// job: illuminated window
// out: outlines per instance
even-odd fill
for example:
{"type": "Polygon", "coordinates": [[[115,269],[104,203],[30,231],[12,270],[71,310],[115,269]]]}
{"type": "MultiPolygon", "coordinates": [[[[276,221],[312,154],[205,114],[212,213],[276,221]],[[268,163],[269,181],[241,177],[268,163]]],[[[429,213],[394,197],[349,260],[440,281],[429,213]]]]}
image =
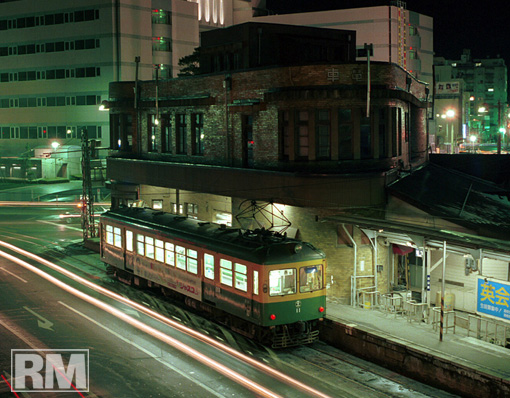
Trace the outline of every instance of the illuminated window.
{"type": "Polygon", "coordinates": [[[126,250],[129,251],[133,251],[133,232],[129,230],[126,230],[126,250]]]}
{"type": "Polygon", "coordinates": [[[111,245],[113,245],[114,240],[113,235],[113,226],[109,225],[107,225],[106,228],[106,242],[111,245]]]}
{"type": "Polygon", "coordinates": [[[253,273],[253,294],[258,295],[259,293],[259,275],[258,271],[254,270],[253,273]]]}
{"type": "Polygon", "coordinates": [[[269,292],[270,296],[275,296],[292,294],[296,293],[296,269],[284,269],[282,270],[273,270],[269,272],[269,292]]]}
{"type": "Polygon", "coordinates": [[[322,289],[322,283],[323,279],[322,274],[322,265],[316,265],[314,266],[301,267],[300,270],[299,279],[300,293],[308,292],[322,289]]]}
{"type": "Polygon", "coordinates": [[[163,200],[152,200],[152,208],[155,209],[159,210],[163,208],[163,200]]]}
{"type": "Polygon", "coordinates": [[[114,246],[121,248],[122,248],[122,242],[121,229],[117,227],[115,227],[114,230],[114,246]]]}
{"type": "Polygon", "coordinates": [[[214,280],[214,256],[209,254],[204,254],[204,276],[209,279],[214,280]]]}
{"type": "Polygon", "coordinates": [[[146,254],[145,252],[146,257],[153,259],[154,259],[154,253],[155,255],[154,248],[154,239],[151,237],[146,237],[145,240],[145,248],[146,254]]]}
{"type": "Polygon", "coordinates": [[[176,246],[176,250],[177,256],[176,254],[177,259],[176,263],[176,267],[183,270],[186,270],[186,250],[185,248],[180,246],[176,246]]]}
{"type": "Polygon", "coordinates": [[[232,262],[228,260],[224,259],[220,259],[220,282],[228,286],[232,286],[233,282],[232,267],[232,262]]]}
{"type": "Polygon", "coordinates": [[[194,274],[197,274],[198,267],[197,264],[197,255],[198,255],[197,251],[191,249],[187,249],[187,271],[194,274]]]}
{"type": "Polygon", "coordinates": [[[165,242],[165,263],[173,267],[174,265],[175,267],[175,261],[174,244],[167,242],[165,242]]]}
{"type": "Polygon", "coordinates": [[[162,240],[156,239],[155,242],[155,259],[160,262],[164,262],[165,255],[164,254],[164,243],[162,240]]]}
{"type": "Polygon", "coordinates": [[[145,252],[145,245],[144,243],[145,239],[144,235],[138,234],[137,235],[137,254],[141,255],[143,256],[145,252]]]}
{"type": "Polygon", "coordinates": [[[247,280],[247,267],[244,265],[237,263],[235,263],[235,287],[240,290],[247,292],[248,281],[247,280]]]}

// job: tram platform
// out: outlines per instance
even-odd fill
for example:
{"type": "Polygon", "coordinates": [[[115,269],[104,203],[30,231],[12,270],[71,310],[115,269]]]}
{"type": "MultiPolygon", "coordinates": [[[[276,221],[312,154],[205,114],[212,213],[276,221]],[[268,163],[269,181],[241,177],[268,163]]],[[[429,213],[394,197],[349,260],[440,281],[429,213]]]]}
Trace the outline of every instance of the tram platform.
{"type": "Polygon", "coordinates": [[[478,338],[463,321],[465,314],[448,311],[443,320],[443,338],[440,342],[439,311],[422,307],[418,313],[412,308],[403,306],[398,310],[382,306],[365,308],[339,304],[334,300],[328,299],[326,316],[321,332],[321,338],[329,344],[404,375],[464,397],[510,397],[510,349],[478,338]]]}

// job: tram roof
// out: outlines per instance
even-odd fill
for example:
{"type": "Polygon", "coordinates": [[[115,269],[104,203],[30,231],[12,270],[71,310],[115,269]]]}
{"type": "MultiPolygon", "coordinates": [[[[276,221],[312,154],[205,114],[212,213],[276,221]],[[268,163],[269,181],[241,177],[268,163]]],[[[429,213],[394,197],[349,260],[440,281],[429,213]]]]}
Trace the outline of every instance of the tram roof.
{"type": "Polygon", "coordinates": [[[248,231],[193,219],[147,208],[121,207],[102,214],[102,218],[109,218],[124,222],[148,230],[159,231],[163,234],[168,234],[178,240],[202,247],[212,252],[221,253],[237,258],[264,265],[291,263],[313,260],[323,260],[326,254],[309,243],[287,237],[280,234],[276,234],[266,230],[248,231]]]}

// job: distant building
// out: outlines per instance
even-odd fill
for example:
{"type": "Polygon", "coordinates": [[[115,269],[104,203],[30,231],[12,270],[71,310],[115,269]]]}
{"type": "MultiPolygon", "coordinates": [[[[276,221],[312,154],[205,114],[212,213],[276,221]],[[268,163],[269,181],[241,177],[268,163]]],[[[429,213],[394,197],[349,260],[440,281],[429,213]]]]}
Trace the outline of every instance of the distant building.
{"type": "Polygon", "coordinates": [[[108,105],[110,110],[112,154],[108,159],[107,176],[111,181],[112,207],[142,201],[146,206],[219,224],[242,225],[239,217],[252,203],[267,204],[274,214],[289,219],[293,226],[288,232],[323,248],[330,258],[331,294],[347,302],[351,301],[351,237],[359,244],[359,252],[367,257],[367,266],[359,275],[370,275],[356,286],[379,283],[382,292],[390,285],[386,274],[377,277],[371,264],[372,248],[366,235],[357,227],[319,221],[343,208],[380,209],[386,204],[386,184],[396,178],[399,172],[423,165],[427,158],[426,119],[427,99],[426,86],[396,64],[377,62],[371,64],[371,90],[367,100],[368,64],[355,61],[355,32],[252,22],[220,30],[203,33],[201,55],[211,61],[203,63],[202,74],[165,81],[139,81],[137,108],[134,108],[134,82],[111,83],[108,105]],[[316,52],[325,58],[292,56],[297,47],[300,42],[303,55],[316,52]],[[283,60],[276,48],[285,48],[291,56],[283,60]]]}
{"type": "Polygon", "coordinates": [[[372,45],[371,60],[397,64],[416,78],[432,85],[433,81],[433,18],[407,9],[406,1],[388,1],[389,5],[359,8],[339,9],[325,11],[262,16],[255,18],[256,21],[265,22],[356,31],[356,47],[358,60],[367,60],[367,55],[365,44],[372,45]]]}
{"type": "MultiPolygon", "coordinates": [[[[469,142],[471,136],[475,137],[477,143],[496,143],[501,133],[499,129],[503,128],[507,129],[507,105],[508,101],[507,88],[507,68],[502,58],[472,59],[469,50],[464,50],[460,60],[447,60],[438,57],[435,62],[435,116],[444,114],[444,109],[451,108],[456,114],[453,123],[457,132],[456,138],[469,142]]],[[[442,135],[439,122],[436,127],[437,137],[442,135]]]]}

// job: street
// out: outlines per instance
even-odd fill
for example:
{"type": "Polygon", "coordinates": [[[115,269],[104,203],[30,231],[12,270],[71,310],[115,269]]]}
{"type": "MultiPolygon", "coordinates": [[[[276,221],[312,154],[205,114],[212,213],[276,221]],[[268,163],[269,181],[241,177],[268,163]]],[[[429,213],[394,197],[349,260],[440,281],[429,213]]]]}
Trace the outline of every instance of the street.
{"type": "Polygon", "coordinates": [[[115,397],[244,396],[371,396],[395,396],[384,389],[399,391],[399,396],[419,396],[415,389],[404,388],[398,383],[386,381],[383,389],[379,386],[384,379],[378,376],[354,380],[361,372],[345,365],[344,359],[334,359],[327,354],[305,349],[275,352],[259,346],[199,317],[194,316],[151,294],[118,283],[107,276],[98,255],[86,251],[79,244],[81,233],[79,228],[59,221],[58,214],[61,209],[4,208],[0,209],[0,240],[6,242],[0,250],[6,254],[0,261],[0,325],[4,337],[0,349],[1,374],[8,380],[11,373],[10,350],[14,348],[61,349],[88,349],[90,353],[90,391],[85,396],[115,397]],[[47,262],[20,254],[24,248],[51,261],[47,262]],[[59,265],[70,274],[66,276],[56,271],[59,265]],[[22,247],[15,250],[10,248],[9,243],[22,247]],[[176,320],[180,326],[172,326],[176,320]]]}

